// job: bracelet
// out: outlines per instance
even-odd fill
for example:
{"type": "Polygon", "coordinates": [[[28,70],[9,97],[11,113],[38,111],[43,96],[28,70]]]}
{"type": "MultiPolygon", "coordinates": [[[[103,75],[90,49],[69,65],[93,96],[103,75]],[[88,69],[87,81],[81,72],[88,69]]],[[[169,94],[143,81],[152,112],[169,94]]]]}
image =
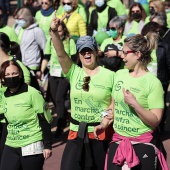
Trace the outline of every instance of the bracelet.
{"type": "Polygon", "coordinates": [[[50,31],[54,32],[58,31],[58,29],[54,30],[50,27],[50,31]]]}

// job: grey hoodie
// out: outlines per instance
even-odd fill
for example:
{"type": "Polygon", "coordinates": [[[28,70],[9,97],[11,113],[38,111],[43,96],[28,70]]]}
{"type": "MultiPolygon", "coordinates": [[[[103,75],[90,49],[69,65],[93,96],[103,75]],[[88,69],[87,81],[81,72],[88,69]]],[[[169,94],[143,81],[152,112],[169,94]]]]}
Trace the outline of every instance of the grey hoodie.
{"type": "MultiPolygon", "coordinates": [[[[20,45],[22,56],[22,60],[23,64],[27,66],[31,69],[40,67],[41,55],[40,50],[43,50],[44,53],[46,42],[45,34],[41,28],[40,29],[37,23],[35,23],[26,28],[22,30],[24,30],[21,38],[20,45]]],[[[18,25],[15,29],[15,32],[19,35],[22,28],[19,26],[18,25]]]]}

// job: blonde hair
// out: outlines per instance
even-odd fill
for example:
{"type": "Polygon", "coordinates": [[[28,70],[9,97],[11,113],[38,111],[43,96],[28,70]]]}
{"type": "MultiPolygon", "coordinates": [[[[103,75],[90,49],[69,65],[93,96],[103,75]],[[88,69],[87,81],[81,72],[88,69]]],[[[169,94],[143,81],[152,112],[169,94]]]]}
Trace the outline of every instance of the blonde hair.
{"type": "Polygon", "coordinates": [[[164,2],[160,0],[151,0],[149,3],[150,6],[151,2],[157,9],[156,13],[157,11],[158,13],[161,12],[165,13],[165,9],[164,2]]]}
{"type": "Polygon", "coordinates": [[[145,67],[152,61],[151,54],[152,50],[157,48],[158,36],[159,35],[153,32],[149,32],[144,36],[140,34],[137,34],[133,36],[126,38],[124,41],[129,48],[134,51],[138,52],[138,51],[142,54],[140,58],[139,59],[139,60],[144,67],[145,67]]]}

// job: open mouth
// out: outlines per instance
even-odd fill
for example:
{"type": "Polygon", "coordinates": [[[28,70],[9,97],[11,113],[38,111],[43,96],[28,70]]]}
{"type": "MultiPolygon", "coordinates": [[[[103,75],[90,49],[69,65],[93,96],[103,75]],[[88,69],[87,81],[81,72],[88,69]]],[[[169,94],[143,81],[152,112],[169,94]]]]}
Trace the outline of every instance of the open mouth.
{"type": "Polygon", "coordinates": [[[90,60],[91,58],[91,56],[87,55],[85,55],[84,58],[86,60],[90,60]]]}

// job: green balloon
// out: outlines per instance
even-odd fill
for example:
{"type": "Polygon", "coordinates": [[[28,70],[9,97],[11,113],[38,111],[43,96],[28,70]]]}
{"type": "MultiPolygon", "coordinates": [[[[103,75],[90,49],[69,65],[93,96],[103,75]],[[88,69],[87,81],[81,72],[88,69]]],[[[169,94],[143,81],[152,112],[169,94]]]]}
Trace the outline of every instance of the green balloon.
{"type": "Polygon", "coordinates": [[[96,41],[98,45],[101,45],[104,40],[110,37],[109,36],[106,32],[102,31],[101,31],[97,33],[94,38],[95,38],[96,41]]]}

